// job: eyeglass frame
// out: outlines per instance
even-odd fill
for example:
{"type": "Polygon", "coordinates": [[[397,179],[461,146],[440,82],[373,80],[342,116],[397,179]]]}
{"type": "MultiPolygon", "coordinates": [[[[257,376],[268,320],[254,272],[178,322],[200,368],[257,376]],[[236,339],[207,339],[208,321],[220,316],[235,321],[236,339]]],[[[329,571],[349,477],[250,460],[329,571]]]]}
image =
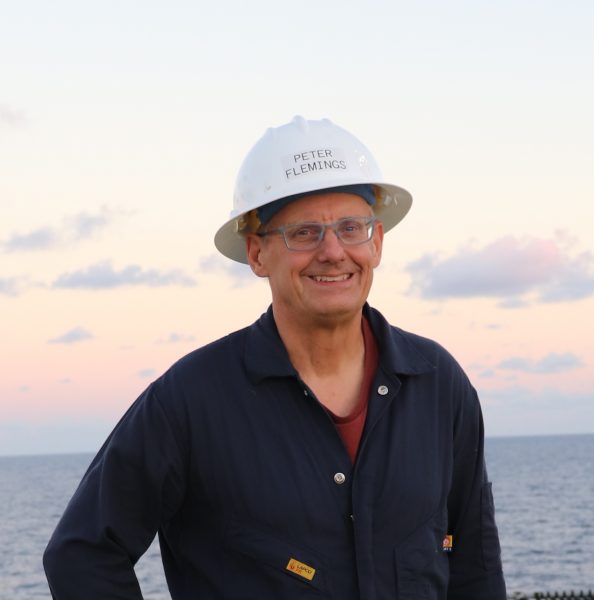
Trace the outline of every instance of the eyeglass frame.
{"type": "Polygon", "coordinates": [[[351,216],[342,218],[330,223],[323,223],[315,221],[307,221],[290,224],[269,230],[254,232],[258,237],[265,237],[272,234],[281,234],[286,247],[289,251],[304,252],[315,250],[320,246],[325,237],[326,229],[332,229],[338,241],[345,246],[354,246],[361,245],[370,241],[373,237],[376,222],[378,222],[378,218],[374,216],[351,216]],[[290,229],[302,227],[312,225],[321,227],[320,234],[315,245],[310,248],[294,248],[290,247],[286,235],[286,231],[290,229]],[[365,228],[368,230],[368,237],[364,240],[353,242],[348,242],[342,239],[338,231],[339,224],[351,220],[363,220],[365,228]]]}

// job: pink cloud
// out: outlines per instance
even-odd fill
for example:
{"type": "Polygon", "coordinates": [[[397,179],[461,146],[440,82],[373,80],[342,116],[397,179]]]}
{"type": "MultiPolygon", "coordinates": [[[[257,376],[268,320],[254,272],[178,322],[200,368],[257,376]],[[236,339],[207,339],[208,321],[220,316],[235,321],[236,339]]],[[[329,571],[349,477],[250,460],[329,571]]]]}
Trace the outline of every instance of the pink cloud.
{"type": "Polygon", "coordinates": [[[412,278],[410,292],[428,299],[444,299],[454,297],[500,297],[507,306],[522,305],[527,294],[534,292],[540,301],[547,302],[578,299],[594,294],[594,255],[590,252],[573,255],[571,245],[560,234],[556,239],[520,238],[506,236],[479,248],[467,246],[448,258],[441,259],[435,255],[426,255],[406,267],[412,278]]]}

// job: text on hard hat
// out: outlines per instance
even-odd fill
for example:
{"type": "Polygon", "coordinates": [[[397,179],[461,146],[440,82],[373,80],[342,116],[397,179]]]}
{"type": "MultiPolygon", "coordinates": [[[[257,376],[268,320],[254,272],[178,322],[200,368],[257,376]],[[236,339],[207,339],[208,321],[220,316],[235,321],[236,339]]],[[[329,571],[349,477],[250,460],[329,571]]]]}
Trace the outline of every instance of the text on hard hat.
{"type": "Polygon", "coordinates": [[[347,170],[347,165],[343,154],[340,149],[332,148],[318,148],[305,151],[288,156],[283,157],[283,165],[285,169],[285,176],[287,180],[291,180],[304,174],[328,170],[347,170]]]}

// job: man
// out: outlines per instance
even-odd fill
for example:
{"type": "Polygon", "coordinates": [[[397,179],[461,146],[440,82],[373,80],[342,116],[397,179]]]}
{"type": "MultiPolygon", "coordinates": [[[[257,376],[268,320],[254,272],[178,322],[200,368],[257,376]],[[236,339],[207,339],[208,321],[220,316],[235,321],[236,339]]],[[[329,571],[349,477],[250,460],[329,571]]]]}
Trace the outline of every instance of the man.
{"type": "Polygon", "coordinates": [[[381,256],[384,233],[404,217],[413,201],[407,191],[385,182],[371,154],[354,136],[328,121],[310,121],[297,117],[291,123],[268,131],[247,156],[238,176],[233,215],[215,236],[215,245],[226,257],[249,264],[256,276],[269,278],[273,305],[255,324],[185,356],[146,390],[123,417],[90,466],[49,543],[43,560],[53,595],[58,599],[141,598],[133,567],[158,531],[165,571],[172,598],[211,600],[283,600],[317,598],[380,600],[395,599],[504,600],[505,592],[491,490],[484,467],[482,418],[477,396],[458,364],[438,344],[391,326],[366,301],[381,256]]]}

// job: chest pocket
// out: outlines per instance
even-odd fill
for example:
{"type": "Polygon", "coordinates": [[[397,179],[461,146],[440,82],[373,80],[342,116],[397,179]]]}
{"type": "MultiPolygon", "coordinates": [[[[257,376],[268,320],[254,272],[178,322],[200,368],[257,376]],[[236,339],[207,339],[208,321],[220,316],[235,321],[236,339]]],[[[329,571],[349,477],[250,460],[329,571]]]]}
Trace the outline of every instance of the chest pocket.
{"type": "Polygon", "coordinates": [[[284,541],[271,534],[243,524],[232,524],[227,532],[226,545],[231,552],[241,554],[243,565],[242,571],[246,573],[246,588],[252,590],[257,586],[262,592],[254,594],[254,598],[270,597],[271,592],[276,597],[285,599],[318,598],[329,597],[326,592],[326,581],[327,571],[320,556],[308,549],[301,548],[289,542],[284,541]]]}
{"type": "Polygon", "coordinates": [[[442,546],[447,526],[447,518],[444,511],[431,517],[395,548],[395,563],[398,594],[398,600],[446,600],[449,572],[448,560],[442,546]]]}

